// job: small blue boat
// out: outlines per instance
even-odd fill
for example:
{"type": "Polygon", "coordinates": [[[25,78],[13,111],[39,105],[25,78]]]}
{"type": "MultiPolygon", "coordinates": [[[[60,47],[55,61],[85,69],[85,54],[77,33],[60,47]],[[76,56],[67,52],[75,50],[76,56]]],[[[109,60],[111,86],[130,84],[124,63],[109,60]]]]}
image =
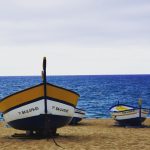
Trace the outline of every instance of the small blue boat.
{"type": "Polygon", "coordinates": [[[113,119],[120,125],[125,126],[129,125],[130,126],[138,126],[142,124],[142,122],[144,122],[146,118],[149,113],[149,109],[144,108],[140,107],[135,107],[123,104],[119,104],[119,103],[115,105],[110,108],[110,113],[113,119]]]}

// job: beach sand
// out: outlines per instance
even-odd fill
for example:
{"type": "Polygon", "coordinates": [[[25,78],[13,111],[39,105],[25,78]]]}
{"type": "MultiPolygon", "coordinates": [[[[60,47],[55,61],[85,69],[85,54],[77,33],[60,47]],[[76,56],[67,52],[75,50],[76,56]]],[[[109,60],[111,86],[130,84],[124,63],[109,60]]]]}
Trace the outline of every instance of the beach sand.
{"type": "MultiPolygon", "coordinates": [[[[75,126],[68,126],[58,129],[58,133],[60,134],[56,139],[55,137],[56,142],[65,149],[70,150],[141,150],[141,149],[145,150],[149,150],[150,148],[150,119],[147,119],[144,123],[145,127],[143,128],[133,128],[125,127],[127,128],[115,126],[114,125],[115,122],[111,119],[86,119],[81,121],[79,125],[75,126]]],[[[59,150],[63,149],[57,146],[56,146],[52,139],[46,140],[48,139],[35,139],[15,138],[11,137],[14,133],[18,133],[19,134],[24,133],[26,132],[22,131],[4,127],[4,123],[0,123],[0,150],[35,150],[59,150]]]]}

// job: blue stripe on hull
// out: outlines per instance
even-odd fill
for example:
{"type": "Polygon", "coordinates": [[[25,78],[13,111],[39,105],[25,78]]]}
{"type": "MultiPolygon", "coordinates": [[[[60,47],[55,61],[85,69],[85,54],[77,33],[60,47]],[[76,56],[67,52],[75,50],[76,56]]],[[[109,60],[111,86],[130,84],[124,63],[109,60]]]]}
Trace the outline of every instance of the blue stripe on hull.
{"type": "Polygon", "coordinates": [[[142,118],[138,117],[136,118],[129,119],[121,120],[115,120],[120,124],[118,125],[127,126],[125,125],[136,126],[141,125],[141,123],[147,118],[142,118]]]}
{"type": "Polygon", "coordinates": [[[9,125],[16,129],[23,130],[41,131],[49,129],[55,129],[63,126],[68,124],[71,120],[72,119],[71,117],[63,116],[54,115],[48,114],[40,114],[42,115],[27,118],[15,120],[15,121],[8,122],[9,125]]]}

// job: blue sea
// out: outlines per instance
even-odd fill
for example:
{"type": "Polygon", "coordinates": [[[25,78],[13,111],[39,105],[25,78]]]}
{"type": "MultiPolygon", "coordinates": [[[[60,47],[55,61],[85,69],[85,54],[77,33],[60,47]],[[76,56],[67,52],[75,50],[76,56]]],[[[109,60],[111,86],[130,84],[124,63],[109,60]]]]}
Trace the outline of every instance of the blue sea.
{"type": "MultiPolygon", "coordinates": [[[[48,82],[72,90],[80,94],[80,98],[78,103],[78,107],[84,109],[86,112],[86,117],[89,118],[110,118],[109,109],[111,106],[119,102],[122,103],[135,106],[138,106],[137,102],[140,97],[143,101],[142,106],[146,108],[150,108],[150,75],[89,75],[91,76],[85,75],[87,76],[48,76],[47,79],[48,82]]],[[[0,77],[0,99],[1,99],[11,94],[29,87],[33,86],[42,82],[42,81],[41,77],[37,76],[17,76],[15,77],[0,77]]]]}

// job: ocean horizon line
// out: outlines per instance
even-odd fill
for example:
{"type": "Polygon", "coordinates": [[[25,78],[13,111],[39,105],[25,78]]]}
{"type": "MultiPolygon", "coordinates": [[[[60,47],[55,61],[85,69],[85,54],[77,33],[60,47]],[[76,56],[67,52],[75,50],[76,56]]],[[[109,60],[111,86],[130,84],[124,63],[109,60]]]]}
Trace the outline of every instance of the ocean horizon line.
{"type": "MultiPolygon", "coordinates": [[[[60,77],[58,76],[150,76],[150,74],[79,74],[75,75],[77,74],[68,75],[64,74],[65,75],[56,75],[58,74],[54,75],[53,74],[51,75],[48,74],[47,76],[49,77],[52,76],[52,77],[56,76],[60,77]]],[[[0,75],[0,77],[41,77],[41,75],[0,75]]]]}
{"type": "MultiPolygon", "coordinates": [[[[123,75],[117,75],[63,75],[48,75],[47,77],[47,81],[52,84],[72,90],[80,94],[80,96],[77,107],[86,110],[86,116],[89,118],[109,118],[110,116],[109,112],[109,108],[118,102],[118,101],[123,104],[127,104],[135,107],[139,104],[137,102],[139,98],[142,98],[142,106],[146,108],[150,106],[150,91],[149,93],[150,85],[150,74],[129,74],[123,75]]],[[[38,84],[42,82],[42,77],[38,75],[39,76],[36,75],[32,76],[1,76],[0,79],[0,99],[2,99],[16,92],[20,91],[38,84]]]]}

